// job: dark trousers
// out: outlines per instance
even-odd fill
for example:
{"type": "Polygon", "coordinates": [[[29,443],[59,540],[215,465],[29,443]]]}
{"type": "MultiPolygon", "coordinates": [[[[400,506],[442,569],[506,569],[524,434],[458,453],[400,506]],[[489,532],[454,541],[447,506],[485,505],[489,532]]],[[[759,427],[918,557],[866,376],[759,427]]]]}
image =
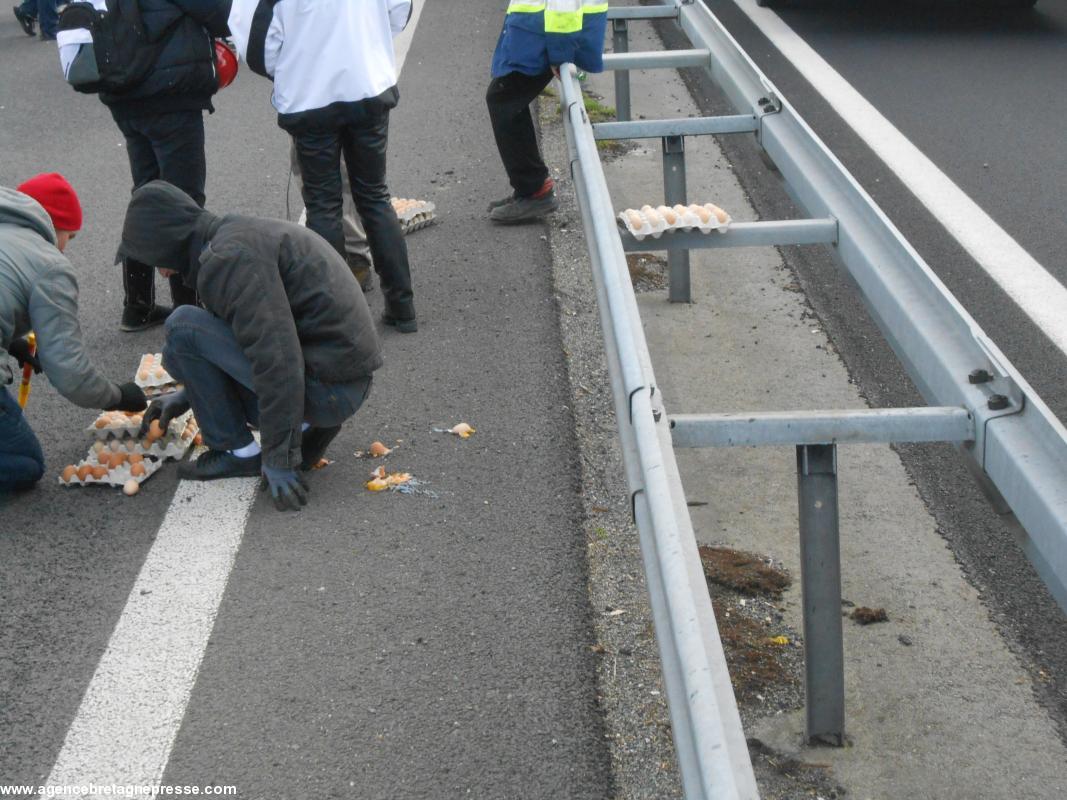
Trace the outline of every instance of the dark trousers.
{"type": "Polygon", "coordinates": [[[551,81],[554,73],[550,71],[534,76],[514,72],[492,80],[487,91],[486,100],[497,146],[510,182],[517,196],[524,197],[532,195],[540,189],[549,176],[549,172],[542,158],[530,109],[530,105],[551,81]]]}
{"type": "Polygon", "coordinates": [[[0,387],[0,503],[3,499],[3,495],[13,490],[28,488],[35,484],[44,475],[44,456],[40,445],[33,431],[28,424],[18,403],[5,387],[0,387]]]}
{"type": "MultiPolygon", "coordinates": [[[[248,445],[253,440],[248,426],[259,427],[258,399],[253,389],[252,366],[227,324],[204,309],[188,306],[175,310],[165,322],[166,338],[163,353],[165,367],[171,375],[184,383],[186,394],[207,445],[216,450],[233,450],[248,445]]],[[[304,420],[313,427],[336,427],[356,413],[369,394],[372,378],[368,376],[346,384],[327,384],[305,375],[304,420]]]]}
{"type": "MultiPolygon", "coordinates": [[[[153,180],[162,179],[185,191],[202,208],[205,201],[206,167],[204,127],[202,110],[154,114],[117,120],[120,130],[124,135],[135,189],[153,180]]],[[[124,305],[145,308],[154,305],[155,268],[132,259],[126,259],[123,267],[124,305]]],[[[196,290],[186,287],[178,274],[169,278],[173,305],[197,304],[196,290]]]]}
{"type": "Polygon", "coordinates": [[[407,248],[398,218],[392,207],[386,180],[386,163],[389,111],[383,104],[373,100],[359,105],[359,109],[350,109],[344,120],[315,122],[309,121],[292,133],[303,182],[302,195],[307,211],[307,227],[322,236],[340,255],[345,256],[341,170],[341,156],[343,152],[356,211],[363,223],[374,268],[378,275],[388,311],[397,319],[414,318],[413,294],[407,248]]]}
{"type": "Polygon", "coordinates": [[[24,0],[19,7],[25,13],[38,20],[41,32],[54,38],[57,33],[58,17],[57,0],[24,0]]]}

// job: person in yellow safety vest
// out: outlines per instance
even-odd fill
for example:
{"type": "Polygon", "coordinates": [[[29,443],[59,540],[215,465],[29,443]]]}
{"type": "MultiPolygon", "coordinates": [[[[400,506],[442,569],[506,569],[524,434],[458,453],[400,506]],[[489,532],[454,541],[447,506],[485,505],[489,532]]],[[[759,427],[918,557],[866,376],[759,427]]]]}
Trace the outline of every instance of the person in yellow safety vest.
{"type": "Polygon", "coordinates": [[[571,63],[588,72],[603,71],[603,51],[608,5],[600,0],[513,0],[509,3],[503,27],[492,61],[492,78],[486,98],[496,143],[513,190],[511,195],[490,204],[488,211],[491,221],[502,224],[513,224],[537,219],[559,208],[553,182],[541,155],[529,106],[558,72],[560,64],[571,63]]]}

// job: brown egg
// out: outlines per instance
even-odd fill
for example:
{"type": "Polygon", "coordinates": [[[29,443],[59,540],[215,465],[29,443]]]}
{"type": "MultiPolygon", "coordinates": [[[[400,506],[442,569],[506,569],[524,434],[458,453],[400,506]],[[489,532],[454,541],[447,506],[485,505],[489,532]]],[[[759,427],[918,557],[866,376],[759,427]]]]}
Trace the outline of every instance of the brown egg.
{"type": "Polygon", "coordinates": [[[76,472],[78,479],[84,481],[90,476],[92,468],[89,464],[83,464],[77,468],[76,472]]]}
{"type": "Polygon", "coordinates": [[[139,462],[132,464],[131,469],[131,474],[136,477],[145,475],[146,471],[144,463],[139,462]]]}
{"type": "Polygon", "coordinates": [[[203,443],[203,438],[201,434],[197,433],[193,439],[193,445],[200,447],[203,443]]]}
{"type": "Polygon", "coordinates": [[[149,437],[155,439],[162,437],[164,435],[164,431],[161,427],[158,420],[153,420],[149,428],[149,437]]]}
{"type": "Polygon", "coordinates": [[[110,468],[115,469],[122,466],[128,459],[128,454],[123,452],[119,452],[112,455],[110,461],[110,468]]]}
{"type": "Polygon", "coordinates": [[[138,493],[140,489],[139,483],[135,480],[132,479],[125,482],[123,486],[123,491],[125,495],[132,496],[138,493]]]}
{"type": "Polygon", "coordinates": [[[131,464],[137,464],[143,462],[144,458],[142,454],[137,453],[133,453],[129,455],[129,460],[131,464]]]}
{"type": "Polygon", "coordinates": [[[148,373],[146,369],[141,369],[137,374],[137,379],[142,382],[147,381],[148,377],[148,373]]]}
{"type": "Polygon", "coordinates": [[[70,482],[76,474],[77,470],[74,465],[69,465],[61,472],[61,477],[64,482],[70,482]]]}
{"type": "Polygon", "coordinates": [[[92,447],[93,451],[97,454],[101,453],[106,447],[105,443],[101,440],[97,440],[92,447]]]}
{"type": "Polygon", "coordinates": [[[105,477],[108,472],[108,467],[103,466],[92,467],[91,472],[92,476],[96,479],[101,479],[105,477]]]}
{"type": "Polygon", "coordinates": [[[101,417],[96,420],[94,424],[97,429],[103,429],[109,423],[105,417],[101,417]]]}

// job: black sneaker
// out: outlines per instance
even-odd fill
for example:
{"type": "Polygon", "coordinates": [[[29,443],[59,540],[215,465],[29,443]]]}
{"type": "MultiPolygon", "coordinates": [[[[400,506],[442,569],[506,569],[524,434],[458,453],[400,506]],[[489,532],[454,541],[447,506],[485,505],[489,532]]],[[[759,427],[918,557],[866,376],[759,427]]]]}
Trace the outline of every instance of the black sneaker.
{"type": "Polygon", "coordinates": [[[517,195],[513,192],[512,193],[498,200],[492,201],[489,204],[487,208],[487,213],[491,213],[495,209],[506,205],[516,199],[517,195]]]}
{"type": "Polygon", "coordinates": [[[210,449],[201,454],[195,461],[184,461],[179,463],[178,470],[179,478],[187,480],[206,481],[229,478],[246,477],[259,477],[261,473],[261,454],[245,458],[239,457],[227,451],[210,449]]]}
{"type": "Polygon", "coordinates": [[[492,209],[489,215],[490,220],[499,224],[515,224],[537,220],[559,208],[559,203],[553,189],[539,197],[514,197],[509,201],[492,209]]]}
{"type": "Polygon", "coordinates": [[[13,10],[16,18],[26,35],[33,37],[36,33],[35,28],[35,24],[36,20],[33,16],[22,11],[20,7],[16,6],[13,10]]]}
{"type": "Polygon", "coordinates": [[[303,459],[298,469],[306,471],[312,469],[323,457],[329,445],[341,430],[341,426],[321,428],[312,427],[303,432],[301,444],[302,455],[303,459]]]}
{"type": "Polygon", "coordinates": [[[146,306],[129,305],[124,307],[120,326],[120,330],[124,332],[139,332],[163,324],[172,311],[170,307],[160,305],[146,306]]]}
{"type": "Polygon", "coordinates": [[[402,315],[398,312],[392,310],[386,307],[381,316],[381,320],[385,325],[395,327],[400,333],[410,333],[418,331],[417,319],[412,308],[408,314],[402,315]]]}

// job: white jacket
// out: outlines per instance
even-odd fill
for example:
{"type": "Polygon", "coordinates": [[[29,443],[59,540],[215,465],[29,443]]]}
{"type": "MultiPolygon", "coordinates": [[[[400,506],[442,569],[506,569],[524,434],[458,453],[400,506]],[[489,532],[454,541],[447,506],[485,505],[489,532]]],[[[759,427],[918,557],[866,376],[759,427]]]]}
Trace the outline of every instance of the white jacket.
{"type": "Polygon", "coordinates": [[[274,79],[272,102],[279,114],[292,114],[325,107],[338,102],[352,102],[378,96],[398,82],[392,38],[404,30],[411,16],[412,0],[232,0],[229,27],[240,56],[253,70],[274,79]]]}

